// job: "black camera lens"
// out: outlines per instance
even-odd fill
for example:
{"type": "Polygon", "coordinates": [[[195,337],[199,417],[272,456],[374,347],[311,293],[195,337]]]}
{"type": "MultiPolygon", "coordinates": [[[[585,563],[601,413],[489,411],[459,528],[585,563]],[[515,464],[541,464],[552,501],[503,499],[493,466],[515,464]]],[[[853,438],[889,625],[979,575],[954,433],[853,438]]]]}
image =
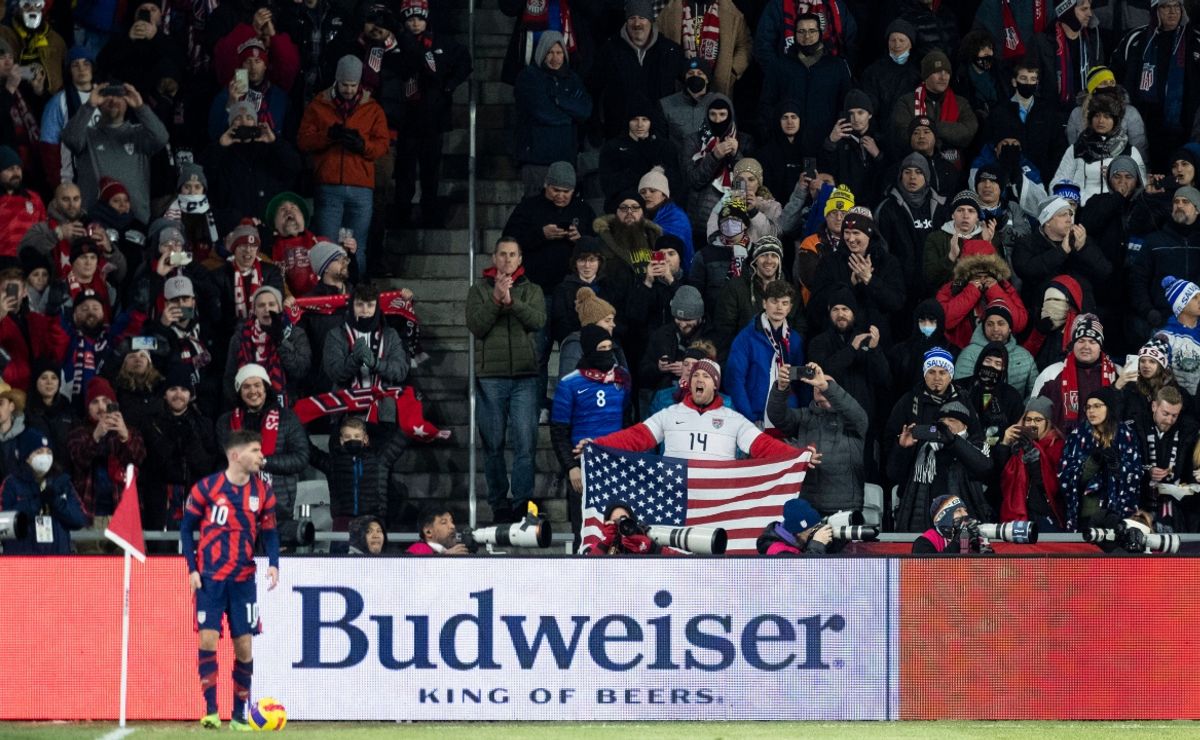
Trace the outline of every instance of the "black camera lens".
{"type": "Polygon", "coordinates": [[[623,536],[632,536],[642,533],[636,521],[631,516],[623,516],[617,520],[618,532],[623,536]]]}

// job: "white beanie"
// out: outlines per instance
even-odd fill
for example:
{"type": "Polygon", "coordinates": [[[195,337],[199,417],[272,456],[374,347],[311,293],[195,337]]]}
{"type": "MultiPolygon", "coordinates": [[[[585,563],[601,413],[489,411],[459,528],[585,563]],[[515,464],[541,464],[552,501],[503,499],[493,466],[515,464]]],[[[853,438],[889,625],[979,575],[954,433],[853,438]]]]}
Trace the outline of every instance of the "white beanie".
{"type": "Polygon", "coordinates": [[[650,188],[662,192],[668,199],[670,196],[670,189],[667,177],[662,166],[655,166],[641,178],[638,184],[638,192],[645,188],[650,188]]]}
{"type": "Polygon", "coordinates": [[[270,388],[270,378],[265,368],[259,364],[249,363],[240,368],[235,375],[234,382],[235,392],[239,392],[245,381],[251,378],[260,378],[266,387],[270,388]]]}
{"type": "Polygon", "coordinates": [[[1043,203],[1040,210],[1038,217],[1039,224],[1043,226],[1051,219],[1064,209],[1074,209],[1073,203],[1062,197],[1055,197],[1043,203]]]}

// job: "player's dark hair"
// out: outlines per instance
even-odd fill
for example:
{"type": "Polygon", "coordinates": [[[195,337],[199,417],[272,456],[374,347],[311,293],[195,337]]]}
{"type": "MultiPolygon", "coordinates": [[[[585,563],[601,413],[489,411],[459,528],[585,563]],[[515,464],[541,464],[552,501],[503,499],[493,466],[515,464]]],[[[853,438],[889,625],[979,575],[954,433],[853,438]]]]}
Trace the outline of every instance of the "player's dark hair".
{"type": "Polygon", "coordinates": [[[250,444],[257,443],[261,444],[262,438],[258,432],[245,430],[237,430],[231,432],[224,445],[224,450],[229,451],[233,449],[243,447],[250,444]]]}
{"type": "Polygon", "coordinates": [[[418,520],[418,534],[423,542],[425,538],[424,530],[434,524],[438,518],[444,515],[453,513],[446,506],[428,505],[421,510],[418,520]]]}

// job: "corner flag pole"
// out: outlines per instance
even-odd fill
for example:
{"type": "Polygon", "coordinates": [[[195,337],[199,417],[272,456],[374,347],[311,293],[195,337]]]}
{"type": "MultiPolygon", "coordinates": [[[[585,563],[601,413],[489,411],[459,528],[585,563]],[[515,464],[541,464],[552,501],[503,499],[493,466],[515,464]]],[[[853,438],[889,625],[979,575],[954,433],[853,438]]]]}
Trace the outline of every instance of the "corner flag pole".
{"type": "Polygon", "coordinates": [[[124,565],[122,621],[119,727],[125,728],[127,709],[130,620],[131,558],[136,557],[141,562],[145,563],[145,545],[141,524],[139,499],[136,481],[136,471],[133,465],[128,465],[125,472],[125,489],[104,535],[122,548],[124,565]]]}

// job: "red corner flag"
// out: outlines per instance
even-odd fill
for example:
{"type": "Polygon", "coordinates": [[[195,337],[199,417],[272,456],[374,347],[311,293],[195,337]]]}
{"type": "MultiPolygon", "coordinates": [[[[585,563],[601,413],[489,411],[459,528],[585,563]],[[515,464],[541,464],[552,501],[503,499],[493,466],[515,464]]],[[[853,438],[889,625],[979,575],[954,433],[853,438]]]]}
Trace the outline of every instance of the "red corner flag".
{"type": "Polygon", "coordinates": [[[136,478],[136,469],[130,464],[126,470],[126,485],[121,499],[105,531],[105,536],[121,547],[140,562],[145,562],[145,547],[140,514],[140,508],[136,478]]]}

